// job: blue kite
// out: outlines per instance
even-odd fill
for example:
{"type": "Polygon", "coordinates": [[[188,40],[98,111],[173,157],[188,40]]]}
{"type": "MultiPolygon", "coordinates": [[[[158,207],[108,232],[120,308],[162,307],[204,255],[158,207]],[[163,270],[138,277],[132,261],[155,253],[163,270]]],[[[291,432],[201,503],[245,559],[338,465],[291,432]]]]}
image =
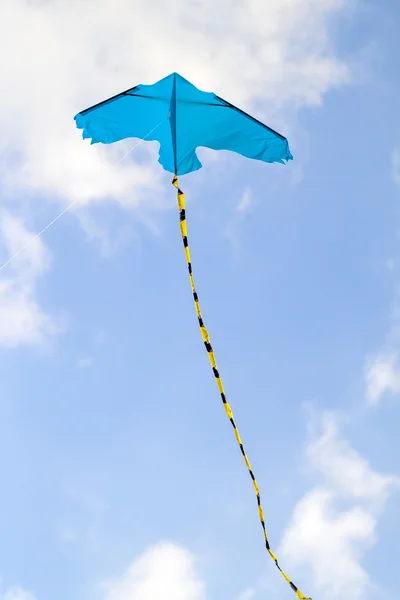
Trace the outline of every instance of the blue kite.
{"type": "Polygon", "coordinates": [[[99,143],[109,144],[128,138],[137,138],[160,142],[159,161],[165,170],[177,176],[184,175],[197,170],[202,166],[196,154],[196,148],[203,147],[218,150],[230,150],[249,158],[271,163],[285,163],[293,158],[286,138],[238,108],[213,93],[201,91],[177,73],[174,73],[152,85],[138,85],[89,108],[79,113],[75,118],[77,127],[83,130],[83,139],[91,138],[91,143],[99,143]]]}
{"type": "Polygon", "coordinates": [[[129,138],[160,142],[159,162],[166,171],[173,173],[173,185],[177,188],[180,217],[180,226],[196,313],[203,341],[205,345],[224,408],[234,430],[236,439],[253,483],[266,549],[280,571],[300,600],[308,600],[282,570],[275,555],[271,549],[267,535],[259,488],[244,447],[225,393],[208,332],[205,327],[195,286],[188,240],[184,194],[179,187],[178,176],[193,172],[203,167],[195,152],[199,146],[217,150],[229,150],[250,158],[269,163],[286,163],[293,158],[286,138],[240,109],[213,93],[201,91],[177,73],[173,73],[152,85],[138,85],[82,111],[75,116],[76,126],[83,131],[83,139],[90,138],[92,144],[99,143],[109,144],[129,138]]]}

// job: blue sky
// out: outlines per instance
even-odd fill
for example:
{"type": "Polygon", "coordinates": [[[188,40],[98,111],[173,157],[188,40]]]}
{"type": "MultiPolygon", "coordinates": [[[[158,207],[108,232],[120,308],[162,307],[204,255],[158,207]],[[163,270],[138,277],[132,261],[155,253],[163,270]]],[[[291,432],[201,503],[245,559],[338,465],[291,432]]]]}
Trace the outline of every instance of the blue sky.
{"type": "Polygon", "coordinates": [[[65,600],[251,600],[295,597],[265,553],[252,487],[222,407],[197,327],[183,253],[171,177],[158,166],[154,145],[142,145],[117,166],[116,161],[132,143],[115,148],[88,147],[74,128],[73,116],[79,109],[138,82],[151,83],[176,69],[197,85],[245,107],[288,136],[295,160],[287,166],[259,164],[231,154],[200,151],[205,168],[180,180],[186,194],[190,242],[198,292],[226,390],[261,489],[269,538],[283,566],[305,594],[323,600],[398,598],[396,572],[400,523],[398,430],[400,385],[398,312],[399,244],[400,126],[397,107],[399,83],[397,26],[400,10],[396,3],[301,0],[231,8],[228,2],[174,3],[174,18],[162,3],[100,2],[94,15],[89,0],[72,7],[60,1],[39,5],[8,0],[0,10],[7,60],[0,68],[3,94],[0,180],[2,220],[0,228],[3,261],[31,239],[30,247],[0,273],[0,474],[0,600],[65,600]],[[36,241],[31,237],[76,198],[76,206],[36,241]]]}

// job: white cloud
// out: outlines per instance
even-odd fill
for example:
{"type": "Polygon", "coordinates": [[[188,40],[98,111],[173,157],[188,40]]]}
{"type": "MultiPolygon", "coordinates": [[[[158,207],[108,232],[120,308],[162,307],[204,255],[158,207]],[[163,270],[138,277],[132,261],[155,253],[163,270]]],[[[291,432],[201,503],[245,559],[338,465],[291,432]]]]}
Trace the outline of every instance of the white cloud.
{"type": "Polygon", "coordinates": [[[316,596],[325,599],[356,600],[360,598],[369,582],[369,577],[358,561],[363,548],[373,545],[376,522],[369,512],[359,506],[342,512],[335,509],[335,494],[329,490],[314,488],[301,499],[294,511],[291,524],[285,533],[281,550],[282,556],[293,564],[311,568],[316,596]]]}
{"type": "Polygon", "coordinates": [[[51,2],[33,2],[29,0],[2,0],[0,11],[0,32],[2,43],[0,62],[0,85],[5,92],[0,97],[1,153],[1,177],[9,192],[18,190],[36,192],[67,201],[76,198],[83,202],[113,199],[124,205],[135,206],[146,191],[155,186],[160,171],[126,161],[118,165],[111,163],[107,157],[123,155],[123,145],[108,147],[91,147],[82,141],[73,121],[74,114],[89,105],[134,84],[154,82],[175,69],[202,88],[214,90],[236,103],[246,106],[253,100],[261,100],[270,111],[288,103],[294,106],[319,103],[327,91],[350,80],[346,65],[335,56],[329,40],[329,18],[349,5],[345,0],[288,0],[277,2],[250,0],[245,5],[223,0],[177,0],[173,2],[136,0],[55,0],[51,2]]]}
{"type": "Polygon", "coordinates": [[[19,345],[40,345],[60,331],[59,327],[51,316],[41,310],[36,299],[36,286],[37,280],[49,266],[49,254],[40,239],[34,239],[34,235],[25,228],[22,221],[12,216],[7,211],[2,211],[0,222],[0,238],[8,257],[12,256],[22,247],[29,243],[29,248],[5,268],[0,274],[0,346],[9,347],[15,347],[19,345]]]}
{"type": "Polygon", "coordinates": [[[382,475],[372,470],[367,460],[361,456],[350,444],[347,440],[340,436],[338,418],[332,413],[324,413],[322,419],[323,432],[320,437],[309,443],[306,453],[310,466],[324,477],[332,489],[345,498],[350,498],[371,501],[378,507],[384,503],[392,485],[397,485],[400,480],[396,477],[382,475]]]}
{"type": "Polygon", "coordinates": [[[396,394],[400,394],[400,367],[397,355],[394,353],[382,353],[377,355],[366,363],[365,376],[366,394],[368,402],[373,405],[377,405],[383,397],[385,393],[389,392],[396,394]]]}
{"type": "Polygon", "coordinates": [[[180,546],[170,543],[163,543],[151,548],[134,561],[121,579],[107,583],[105,600],[205,600],[204,584],[196,573],[196,562],[192,554],[180,546]]]}
{"type": "Polygon", "coordinates": [[[337,418],[332,414],[324,414],[322,421],[323,434],[309,443],[306,453],[310,467],[318,471],[324,480],[322,484],[313,488],[305,494],[295,507],[290,524],[284,534],[279,555],[288,570],[301,568],[304,580],[304,567],[308,568],[312,575],[309,586],[314,587],[314,593],[322,600],[360,600],[366,597],[367,590],[373,585],[362,564],[363,554],[376,543],[376,528],[379,515],[391,489],[399,484],[399,479],[373,471],[368,462],[355,451],[347,441],[340,436],[337,418]]]}
{"type": "MultiPolygon", "coordinates": [[[[150,548],[133,561],[121,578],[103,583],[99,596],[106,600],[205,600],[205,585],[196,572],[196,559],[189,551],[182,547],[172,543],[161,543],[150,548]]],[[[0,596],[0,600],[35,600],[34,594],[19,587],[13,587],[0,596]]],[[[246,595],[245,600],[249,600],[251,596],[246,595]]]]}

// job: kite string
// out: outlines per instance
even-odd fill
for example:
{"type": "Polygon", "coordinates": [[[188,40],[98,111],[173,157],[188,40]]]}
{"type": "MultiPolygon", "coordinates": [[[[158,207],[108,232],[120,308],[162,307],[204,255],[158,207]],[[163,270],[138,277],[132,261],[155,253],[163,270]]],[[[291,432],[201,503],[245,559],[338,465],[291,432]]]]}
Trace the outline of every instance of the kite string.
{"type": "Polygon", "coordinates": [[[173,186],[177,189],[178,201],[178,205],[180,216],[180,227],[181,233],[189,275],[190,282],[194,300],[196,312],[203,341],[206,348],[214,375],[221,397],[225,411],[234,430],[235,436],[250,476],[252,480],[257,499],[258,513],[263,531],[265,544],[267,551],[284,578],[300,600],[311,600],[311,598],[305,597],[302,593],[281,568],[275,555],[271,549],[268,538],[265,523],[259,488],[244,447],[237,427],[233,415],[232,410],[227,400],[221,378],[218,369],[213,349],[210,340],[208,332],[204,324],[194,281],[191,258],[188,242],[188,236],[186,216],[185,199],[183,192],[179,187],[178,177],[175,175],[172,181],[173,186]]]}
{"type": "MultiPolygon", "coordinates": [[[[40,231],[35,235],[21,248],[5,262],[0,266],[0,272],[8,265],[13,261],[23,252],[35,241],[38,239],[54,224],[75,205],[80,201],[77,199],[72,202],[49,223],[40,231]]],[[[165,119],[162,119],[159,123],[148,132],[145,136],[132,146],[115,164],[116,167],[119,164],[130,154],[145,141],[152,132],[160,126],[165,119]]]]}

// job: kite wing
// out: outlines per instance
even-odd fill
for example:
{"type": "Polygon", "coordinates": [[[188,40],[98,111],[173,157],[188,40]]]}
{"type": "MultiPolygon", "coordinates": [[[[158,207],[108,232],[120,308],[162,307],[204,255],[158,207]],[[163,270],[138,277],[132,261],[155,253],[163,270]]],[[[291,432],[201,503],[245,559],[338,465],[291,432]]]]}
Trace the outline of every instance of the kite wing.
{"type": "Polygon", "coordinates": [[[182,175],[198,170],[202,166],[196,154],[197,147],[205,147],[215,150],[230,150],[249,158],[271,163],[276,162],[284,163],[292,158],[286,138],[226,101],[212,93],[201,91],[176,72],[152,85],[139,85],[79,113],[75,117],[77,127],[83,130],[83,138],[91,138],[91,143],[103,143],[108,144],[132,137],[156,141],[160,143],[159,160],[164,169],[177,175],[182,175]]]}

